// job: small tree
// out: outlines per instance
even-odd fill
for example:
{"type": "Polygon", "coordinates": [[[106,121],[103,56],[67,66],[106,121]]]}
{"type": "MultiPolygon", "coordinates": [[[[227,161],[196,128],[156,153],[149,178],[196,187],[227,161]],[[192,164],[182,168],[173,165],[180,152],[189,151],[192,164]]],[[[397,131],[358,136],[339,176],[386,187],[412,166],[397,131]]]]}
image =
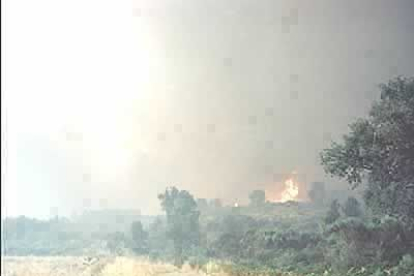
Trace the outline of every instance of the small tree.
{"type": "Polygon", "coordinates": [[[124,233],[120,232],[116,232],[109,234],[107,237],[107,247],[112,254],[114,254],[121,255],[123,250],[125,247],[125,243],[126,239],[124,233]]]}
{"type": "Polygon", "coordinates": [[[133,246],[133,250],[137,253],[144,253],[147,251],[148,233],[144,230],[141,222],[140,221],[136,221],[131,224],[131,231],[133,246]]]}
{"type": "Polygon", "coordinates": [[[325,223],[327,224],[331,224],[337,220],[339,217],[340,219],[340,209],[341,207],[338,201],[338,200],[334,199],[332,202],[325,218],[325,223]]]}
{"type": "Polygon", "coordinates": [[[166,213],[167,219],[167,234],[174,244],[175,265],[181,266],[183,262],[183,253],[189,250],[193,245],[198,245],[200,237],[199,230],[199,212],[197,208],[197,204],[193,196],[188,191],[182,190],[181,191],[174,187],[166,189],[165,193],[158,195],[163,209],[166,213]]]}
{"type": "Polygon", "coordinates": [[[359,217],[362,215],[362,211],[361,206],[357,199],[356,198],[351,196],[352,197],[348,197],[348,198],[344,205],[342,209],[343,209],[344,214],[349,217],[359,217]]]}
{"type": "Polygon", "coordinates": [[[313,182],[310,190],[309,191],[309,197],[314,204],[320,206],[324,205],[325,198],[326,194],[325,189],[325,183],[321,182],[313,182]]]}
{"type": "Polygon", "coordinates": [[[264,205],[266,199],[265,195],[265,191],[261,190],[255,190],[251,192],[249,196],[250,202],[251,205],[256,207],[264,205]]]}

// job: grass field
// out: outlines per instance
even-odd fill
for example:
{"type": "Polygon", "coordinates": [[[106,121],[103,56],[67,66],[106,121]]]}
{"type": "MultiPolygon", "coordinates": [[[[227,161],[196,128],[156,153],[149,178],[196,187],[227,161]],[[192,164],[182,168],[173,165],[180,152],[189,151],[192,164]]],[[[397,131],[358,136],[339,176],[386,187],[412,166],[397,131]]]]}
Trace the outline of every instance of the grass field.
{"type": "Polygon", "coordinates": [[[203,276],[207,275],[226,276],[223,272],[199,270],[193,269],[186,265],[180,269],[170,264],[153,262],[143,258],[125,257],[101,257],[89,263],[85,262],[85,258],[81,257],[2,257],[2,271],[1,276],[94,276],[161,276],[165,275],[172,276],[203,276]]]}

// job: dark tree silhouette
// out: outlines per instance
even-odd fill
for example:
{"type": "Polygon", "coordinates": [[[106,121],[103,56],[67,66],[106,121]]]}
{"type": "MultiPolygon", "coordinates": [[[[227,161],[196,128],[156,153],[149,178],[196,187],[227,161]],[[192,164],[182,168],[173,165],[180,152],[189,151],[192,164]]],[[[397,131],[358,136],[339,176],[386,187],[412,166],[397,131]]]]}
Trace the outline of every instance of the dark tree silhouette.
{"type": "Polygon", "coordinates": [[[348,180],[353,188],[365,181],[368,185],[364,197],[367,204],[374,212],[396,216],[410,223],[414,223],[414,88],[414,78],[406,78],[398,77],[381,86],[381,100],[372,106],[368,118],[358,120],[350,125],[350,134],[344,135],[342,143],[333,143],[330,148],[324,150],[321,154],[321,161],[325,171],[331,175],[348,180]]]}
{"type": "Polygon", "coordinates": [[[181,266],[183,262],[183,253],[193,246],[198,244],[200,239],[199,228],[199,212],[197,208],[197,204],[193,196],[188,191],[180,190],[174,187],[166,189],[165,193],[158,195],[163,209],[166,213],[167,219],[167,235],[174,242],[175,259],[176,265],[181,266]]]}

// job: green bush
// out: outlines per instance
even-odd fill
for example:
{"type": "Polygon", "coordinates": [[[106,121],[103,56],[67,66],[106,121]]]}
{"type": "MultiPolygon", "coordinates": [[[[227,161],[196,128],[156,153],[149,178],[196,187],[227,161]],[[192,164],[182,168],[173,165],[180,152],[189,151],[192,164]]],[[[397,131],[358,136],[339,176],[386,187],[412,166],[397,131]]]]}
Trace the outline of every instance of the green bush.
{"type": "Polygon", "coordinates": [[[412,255],[406,254],[408,255],[404,255],[398,264],[398,265],[390,269],[391,275],[396,276],[405,275],[409,276],[413,276],[414,274],[414,258],[412,255]]]}
{"type": "Polygon", "coordinates": [[[389,217],[385,217],[377,222],[367,222],[357,218],[349,218],[338,221],[327,230],[326,235],[328,235],[325,253],[325,258],[336,270],[343,270],[352,267],[359,267],[373,265],[377,266],[390,265],[394,265],[400,260],[402,256],[410,251],[410,245],[414,241],[407,231],[405,227],[401,222],[394,218],[389,217]]]}

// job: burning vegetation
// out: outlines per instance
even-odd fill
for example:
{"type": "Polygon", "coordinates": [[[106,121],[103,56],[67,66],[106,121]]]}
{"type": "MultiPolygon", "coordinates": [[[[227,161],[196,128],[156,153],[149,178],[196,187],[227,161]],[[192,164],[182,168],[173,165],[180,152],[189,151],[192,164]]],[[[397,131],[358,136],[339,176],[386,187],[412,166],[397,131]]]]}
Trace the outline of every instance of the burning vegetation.
{"type": "Polygon", "coordinates": [[[283,191],[281,195],[281,202],[291,201],[295,201],[298,199],[299,191],[299,186],[291,179],[289,179],[285,181],[285,188],[283,191]]]}
{"type": "Polygon", "coordinates": [[[273,187],[266,190],[267,200],[271,202],[278,202],[282,203],[290,201],[303,201],[307,199],[307,192],[304,184],[299,181],[295,175],[287,177],[280,185],[273,185],[273,187]]]}

